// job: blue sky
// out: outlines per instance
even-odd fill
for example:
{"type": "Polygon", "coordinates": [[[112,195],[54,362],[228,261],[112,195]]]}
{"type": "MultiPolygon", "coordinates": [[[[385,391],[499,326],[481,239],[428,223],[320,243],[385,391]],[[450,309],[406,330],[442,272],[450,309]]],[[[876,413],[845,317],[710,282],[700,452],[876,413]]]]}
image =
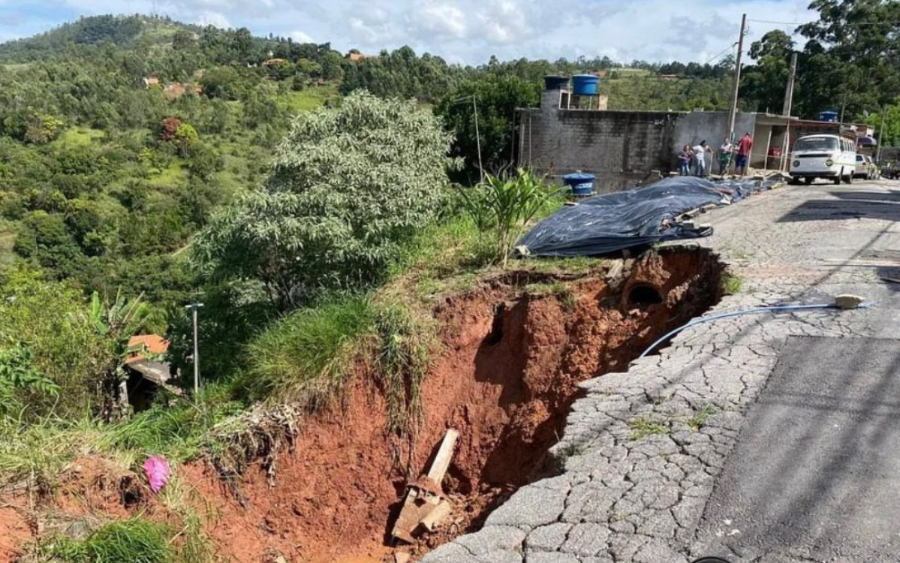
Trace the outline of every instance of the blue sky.
{"type": "MultiPolygon", "coordinates": [[[[611,56],[614,60],[689,61],[705,62],[730,49],[737,37],[742,12],[752,18],[781,22],[809,21],[816,17],[806,9],[809,0],[694,0],[682,3],[665,0],[65,0],[0,0],[0,41],[32,35],[83,15],[111,13],[157,13],[190,23],[211,24],[223,27],[246,27],[261,35],[275,34],[319,42],[330,41],[336,49],[360,48],[364,53],[410,45],[418,52],[430,52],[453,62],[477,64],[486,62],[492,53],[501,59],[611,56]]],[[[749,36],[751,42],[773,27],[792,32],[794,25],[751,22],[749,36]]]]}

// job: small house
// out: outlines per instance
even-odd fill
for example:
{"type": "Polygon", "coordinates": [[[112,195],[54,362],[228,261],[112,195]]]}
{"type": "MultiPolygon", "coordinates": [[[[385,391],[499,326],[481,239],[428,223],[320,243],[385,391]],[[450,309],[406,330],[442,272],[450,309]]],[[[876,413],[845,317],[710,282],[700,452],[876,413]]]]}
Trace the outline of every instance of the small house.
{"type": "Polygon", "coordinates": [[[135,412],[139,412],[148,409],[154,400],[163,389],[180,396],[181,390],[168,384],[173,376],[171,365],[164,359],[170,343],[159,335],[151,334],[134,336],[130,339],[128,345],[129,354],[125,364],[125,371],[128,377],[127,382],[128,400],[135,412]]]}

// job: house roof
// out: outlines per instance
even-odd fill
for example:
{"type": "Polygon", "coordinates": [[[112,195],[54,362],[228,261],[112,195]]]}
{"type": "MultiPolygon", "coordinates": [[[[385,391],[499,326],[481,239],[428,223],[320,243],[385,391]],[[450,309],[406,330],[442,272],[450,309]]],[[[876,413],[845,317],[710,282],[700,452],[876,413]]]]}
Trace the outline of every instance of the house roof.
{"type": "MultiPolygon", "coordinates": [[[[161,355],[166,353],[169,346],[169,342],[159,335],[153,334],[147,335],[137,335],[130,338],[128,344],[128,349],[134,349],[141,348],[154,355],[161,355]]],[[[132,353],[126,361],[129,364],[145,360],[144,356],[139,353],[132,353]]]]}

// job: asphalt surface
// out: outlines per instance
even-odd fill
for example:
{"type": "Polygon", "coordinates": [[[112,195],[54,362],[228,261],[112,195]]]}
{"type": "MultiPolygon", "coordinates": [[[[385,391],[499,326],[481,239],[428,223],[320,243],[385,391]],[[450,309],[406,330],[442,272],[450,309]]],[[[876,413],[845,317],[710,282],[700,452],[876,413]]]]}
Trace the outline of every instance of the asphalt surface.
{"type": "Polygon", "coordinates": [[[848,311],[823,310],[728,317],[692,327],[676,336],[666,349],[633,363],[626,372],[608,374],[581,384],[586,394],[573,404],[562,440],[549,452],[564,468],[558,476],[523,487],[489,516],[483,529],[438,548],[423,559],[425,563],[687,563],[703,555],[724,555],[733,563],[900,562],[900,285],[884,278],[900,280],[900,182],[878,181],[779,188],[700,217],[715,227],[714,235],[695,243],[715,250],[743,282],[740,293],[727,297],[707,314],[786,303],[829,303],[839,293],[863,295],[875,307],[848,311]],[[636,435],[634,428],[650,425],[657,431],[636,435]]]}
{"type": "Polygon", "coordinates": [[[900,495],[896,489],[900,479],[900,342],[893,340],[854,338],[790,337],[766,386],[746,418],[737,443],[707,505],[699,535],[707,541],[722,544],[746,559],[785,554],[816,561],[830,561],[840,557],[858,561],[897,561],[900,556],[900,495]]]}

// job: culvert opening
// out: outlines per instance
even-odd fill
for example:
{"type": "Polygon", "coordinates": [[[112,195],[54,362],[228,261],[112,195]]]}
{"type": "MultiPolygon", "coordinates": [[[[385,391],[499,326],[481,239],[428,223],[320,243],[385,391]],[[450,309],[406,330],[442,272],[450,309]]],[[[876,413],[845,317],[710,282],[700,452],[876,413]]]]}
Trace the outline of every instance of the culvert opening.
{"type": "Polygon", "coordinates": [[[630,308],[642,308],[662,303],[663,297],[658,289],[648,284],[640,284],[631,288],[627,297],[627,302],[630,308]]]}

